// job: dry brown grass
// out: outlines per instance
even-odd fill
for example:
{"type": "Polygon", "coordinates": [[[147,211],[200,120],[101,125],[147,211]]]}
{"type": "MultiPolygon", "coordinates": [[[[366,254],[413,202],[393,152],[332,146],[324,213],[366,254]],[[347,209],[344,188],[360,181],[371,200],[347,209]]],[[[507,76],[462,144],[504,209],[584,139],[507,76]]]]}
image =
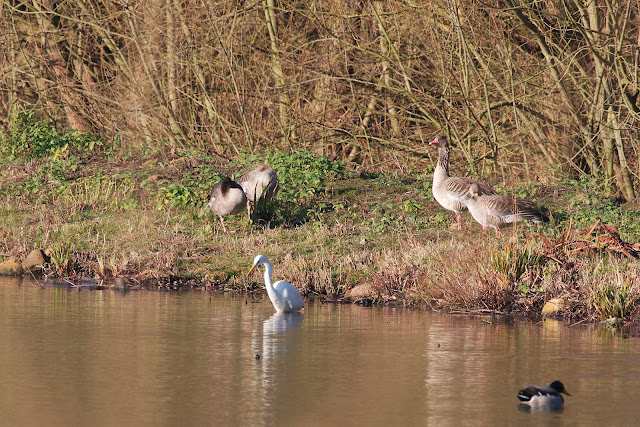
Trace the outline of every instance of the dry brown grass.
{"type": "MultiPolygon", "coordinates": [[[[637,301],[640,295],[640,272],[637,263],[630,263],[614,255],[602,253],[590,257],[570,256],[562,263],[552,258],[545,258],[543,246],[539,241],[529,243],[521,237],[511,247],[515,253],[521,254],[530,248],[546,260],[543,265],[527,265],[517,281],[508,271],[496,269],[491,262],[495,257],[504,256],[504,243],[477,230],[458,232],[441,231],[426,236],[413,233],[395,234],[393,243],[377,248],[375,242],[363,242],[357,234],[346,234],[340,228],[258,229],[243,228],[235,235],[220,233],[210,237],[194,231],[195,222],[176,221],[171,211],[150,211],[145,215],[136,215],[101,224],[123,233],[116,241],[97,236],[84,242],[85,249],[71,253],[72,263],[78,267],[72,274],[100,277],[128,277],[134,283],[152,283],[156,286],[168,286],[172,277],[181,279],[197,278],[195,285],[241,291],[255,289],[262,293],[261,276],[245,277],[253,256],[262,252],[274,262],[274,279],[285,279],[295,284],[307,296],[320,296],[329,300],[354,301],[377,304],[396,303],[451,311],[538,314],[546,301],[552,298],[563,298],[567,303],[562,315],[578,319],[599,319],[606,315],[594,291],[608,284],[627,287],[630,305],[626,312],[627,319],[638,319],[637,301]],[[367,297],[344,298],[350,289],[365,283],[370,291],[367,297]]],[[[53,222],[43,233],[45,242],[51,242],[53,230],[59,231],[53,222]]],[[[12,248],[14,253],[27,253],[29,248],[12,248]]]]}

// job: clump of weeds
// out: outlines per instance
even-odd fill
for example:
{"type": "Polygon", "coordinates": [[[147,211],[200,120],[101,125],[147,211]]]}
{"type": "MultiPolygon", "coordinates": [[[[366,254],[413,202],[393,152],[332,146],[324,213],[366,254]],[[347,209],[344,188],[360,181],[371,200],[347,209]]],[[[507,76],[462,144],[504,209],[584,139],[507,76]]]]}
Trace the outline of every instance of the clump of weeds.
{"type": "Polygon", "coordinates": [[[610,276],[605,279],[611,279],[608,281],[601,281],[592,287],[589,294],[589,301],[593,308],[596,316],[598,320],[606,320],[612,318],[616,318],[624,320],[629,320],[637,310],[637,304],[640,299],[640,294],[637,281],[637,278],[634,283],[632,278],[626,277],[621,272],[615,272],[612,277],[610,276]]]}

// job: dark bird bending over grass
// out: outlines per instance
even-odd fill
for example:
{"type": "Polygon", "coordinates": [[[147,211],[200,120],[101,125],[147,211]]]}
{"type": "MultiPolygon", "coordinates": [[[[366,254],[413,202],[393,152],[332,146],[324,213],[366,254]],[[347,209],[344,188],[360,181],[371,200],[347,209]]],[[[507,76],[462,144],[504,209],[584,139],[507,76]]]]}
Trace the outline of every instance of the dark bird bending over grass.
{"type": "Polygon", "coordinates": [[[225,233],[233,233],[236,231],[227,231],[223,217],[239,213],[243,208],[247,201],[244,191],[239,184],[226,177],[222,181],[215,184],[212,188],[208,205],[212,212],[219,216],[225,233]]]}

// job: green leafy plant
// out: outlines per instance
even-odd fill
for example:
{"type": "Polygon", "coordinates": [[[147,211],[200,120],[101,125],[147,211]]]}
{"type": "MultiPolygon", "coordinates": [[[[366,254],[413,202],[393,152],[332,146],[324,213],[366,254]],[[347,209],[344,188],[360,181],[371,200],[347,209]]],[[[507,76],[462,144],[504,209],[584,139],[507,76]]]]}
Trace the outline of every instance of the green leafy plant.
{"type": "Polygon", "coordinates": [[[222,180],[225,177],[219,173],[217,169],[208,165],[206,157],[200,161],[206,163],[199,167],[184,174],[184,175],[181,181],[192,193],[194,198],[193,202],[194,206],[201,204],[207,205],[210,192],[213,185],[222,180]]]}
{"type": "Polygon", "coordinates": [[[623,207],[619,200],[612,195],[604,180],[600,178],[583,175],[577,180],[564,181],[563,184],[568,186],[572,195],[568,200],[568,204],[565,221],[571,218],[573,222],[573,227],[580,229],[589,229],[597,219],[604,224],[613,224],[620,232],[624,240],[640,241],[640,223],[637,209],[623,207]]]}
{"type": "Polygon", "coordinates": [[[254,167],[257,163],[265,163],[274,168],[277,172],[279,184],[277,196],[277,201],[267,202],[263,200],[257,203],[255,211],[255,218],[265,221],[271,221],[277,223],[290,223],[303,222],[307,220],[311,202],[314,197],[323,192],[327,181],[339,179],[345,176],[345,167],[343,162],[332,161],[326,157],[317,156],[309,151],[299,150],[293,153],[287,153],[275,150],[267,150],[263,155],[258,154],[241,156],[239,161],[240,169],[238,176],[254,167]]]}
{"type": "Polygon", "coordinates": [[[525,198],[529,199],[534,198],[540,185],[540,184],[528,182],[520,183],[516,185],[511,185],[507,186],[499,183],[493,186],[496,191],[500,194],[510,195],[519,198],[525,198]]]}
{"type": "Polygon", "coordinates": [[[443,227],[450,223],[450,215],[447,213],[443,212],[439,212],[433,215],[432,215],[428,218],[428,222],[433,225],[439,227],[443,227]]]}
{"type": "Polygon", "coordinates": [[[343,162],[333,161],[323,156],[318,156],[308,151],[300,150],[290,153],[274,150],[268,150],[262,155],[248,155],[240,158],[245,167],[245,171],[250,170],[256,163],[265,163],[272,167],[276,170],[280,185],[278,193],[281,199],[297,202],[304,202],[314,195],[324,191],[324,183],[328,180],[338,179],[345,175],[345,166],[343,162]]]}
{"type": "Polygon", "coordinates": [[[406,200],[401,203],[400,208],[403,211],[409,213],[418,213],[422,212],[425,208],[424,206],[417,202],[413,200],[406,200]]]}
{"type": "Polygon", "coordinates": [[[41,170],[41,173],[45,181],[60,181],[58,182],[66,181],[73,177],[73,176],[78,169],[80,165],[79,159],[75,156],[71,156],[69,157],[51,161],[44,165],[41,170]]]}
{"type": "Polygon", "coordinates": [[[167,206],[175,207],[178,206],[195,206],[201,203],[201,198],[189,187],[179,183],[175,183],[167,186],[161,187],[158,190],[159,197],[158,202],[158,209],[167,206]]]}
{"type": "Polygon", "coordinates": [[[54,124],[49,120],[38,120],[35,111],[14,110],[11,115],[7,132],[0,132],[0,155],[9,159],[41,158],[53,155],[52,160],[56,161],[66,156],[70,147],[91,151],[96,147],[103,144],[102,140],[88,133],[75,130],[69,130],[63,133],[57,131],[54,124]]]}
{"type": "Polygon", "coordinates": [[[370,231],[381,233],[391,230],[397,231],[402,227],[403,222],[397,212],[397,210],[392,202],[377,202],[374,206],[369,217],[365,219],[365,224],[370,231]]]}
{"type": "Polygon", "coordinates": [[[74,267],[74,255],[70,243],[63,243],[59,241],[50,249],[50,259],[49,264],[57,275],[61,277],[65,277],[72,274],[74,267]]]}

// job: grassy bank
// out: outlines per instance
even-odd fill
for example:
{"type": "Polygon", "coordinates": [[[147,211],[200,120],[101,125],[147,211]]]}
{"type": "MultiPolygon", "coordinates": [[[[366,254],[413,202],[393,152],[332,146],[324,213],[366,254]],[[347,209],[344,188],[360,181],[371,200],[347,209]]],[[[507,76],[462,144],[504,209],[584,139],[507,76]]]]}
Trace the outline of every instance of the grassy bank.
{"type": "Polygon", "coordinates": [[[636,322],[640,317],[640,271],[637,257],[640,246],[625,243],[640,242],[640,224],[637,206],[622,206],[594,179],[558,181],[550,184],[490,182],[502,193],[533,199],[551,216],[551,224],[538,228],[522,224],[504,231],[499,241],[489,229],[484,233],[468,214],[463,217],[464,231],[455,231],[453,214],[442,209],[433,199],[430,188],[434,161],[426,151],[424,161],[412,170],[351,170],[343,164],[305,152],[285,153],[274,151],[230,160],[187,151],[168,159],[156,153],[129,152],[123,142],[94,140],[84,135],[72,134],[53,148],[39,150],[33,143],[11,153],[5,150],[1,171],[0,204],[0,258],[24,258],[34,249],[43,248],[50,257],[44,269],[45,277],[98,278],[110,283],[115,277],[126,277],[130,283],[164,287],[213,287],[230,291],[261,291],[261,275],[245,276],[255,254],[265,253],[275,265],[274,276],[294,283],[304,294],[334,301],[421,306],[437,309],[536,315],[552,297],[563,300],[557,314],[578,319],[602,320],[613,317],[636,322]],[[245,213],[228,219],[227,226],[238,233],[231,235],[222,233],[218,218],[205,209],[210,187],[224,175],[237,176],[263,160],[277,169],[282,187],[274,202],[260,206],[251,224],[245,213]]]}

